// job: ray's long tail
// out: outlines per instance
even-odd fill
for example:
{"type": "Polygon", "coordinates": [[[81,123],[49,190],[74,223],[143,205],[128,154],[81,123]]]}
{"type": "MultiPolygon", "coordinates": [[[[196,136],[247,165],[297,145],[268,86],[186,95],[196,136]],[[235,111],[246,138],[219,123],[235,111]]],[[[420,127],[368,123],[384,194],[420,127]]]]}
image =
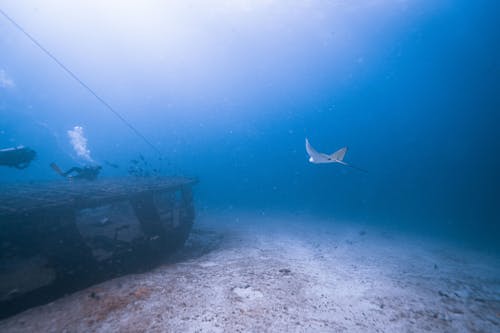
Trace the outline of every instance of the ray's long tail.
{"type": "Polygon", "coordinates": [[[348,163],[342,162],[342,164],[343,164],[354,169],[355,169],[364,173],[368,173],[368,171],[364,169],[358,167],[348,163]]]}

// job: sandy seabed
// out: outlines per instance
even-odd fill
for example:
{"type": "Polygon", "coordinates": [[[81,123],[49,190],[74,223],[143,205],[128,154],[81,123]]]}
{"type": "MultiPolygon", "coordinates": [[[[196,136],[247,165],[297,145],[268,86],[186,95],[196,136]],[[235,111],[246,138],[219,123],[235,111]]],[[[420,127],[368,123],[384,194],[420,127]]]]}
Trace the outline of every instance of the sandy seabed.
{"type": "Polygon", "coordinates": [[[239,212],[201,214],[184,249],[175,255],[171,262],[146,273],[126,276],[105,282],[67,296],[49,304],[31,309],[0,322],[0,332],[422,332],[500,332],[500,259],[498,255],[469,250],[457,244],[371,227],[301,214],[238,213],[239,212]]]}

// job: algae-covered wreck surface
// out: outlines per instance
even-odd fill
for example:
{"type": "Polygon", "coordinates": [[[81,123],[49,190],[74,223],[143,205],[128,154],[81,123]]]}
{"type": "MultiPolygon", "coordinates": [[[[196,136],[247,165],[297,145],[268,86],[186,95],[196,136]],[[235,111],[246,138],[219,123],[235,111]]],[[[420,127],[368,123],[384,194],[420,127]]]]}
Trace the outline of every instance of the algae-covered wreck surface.
{"type": "Polygon", "coordinates": [[[167,255],[182,246],[189,234],[194,220],[194,211],[191,186],[197,181],[191,178],[173,177],[156,178],[129,178],[105,179],[92,182],[50,182],[3,186],[0,195],[0,249],[0,317],[8,316],[31,306],[47,302],[67,293],[109,278],[127,273],[141,271],[156,265],[167,255]]]}

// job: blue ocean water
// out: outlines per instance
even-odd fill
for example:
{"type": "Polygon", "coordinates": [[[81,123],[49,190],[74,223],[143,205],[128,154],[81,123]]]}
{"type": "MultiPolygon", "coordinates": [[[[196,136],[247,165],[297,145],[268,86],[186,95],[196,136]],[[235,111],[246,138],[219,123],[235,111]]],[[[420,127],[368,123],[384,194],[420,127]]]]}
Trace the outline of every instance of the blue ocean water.
{"type": "Polygon", "coordinates": [[[500,235],[499,128],[500,88],[498,5],[496,1],[395,1],[254,1],[173,2],[147,1],[140,4],[118,1],[70,3],[38,0],[27,3],[1,1],[0,9],[4,11],[152,142],[162,153],[164,160],[53,61],[4,17],[0,15],[0,149],[24,144],[37,151],[37,158],[27,169],[0,168],[0,182],[5,183],[60,179],[48,165],[53,161],[65,168],[89,163],[74,151],[67,132],[81,125],[93,163],[103,165],[102,177],[128,176],[130,161],[141,155],[164,175],[179,174],[199,177],[195,200],[198,209],[238,209],[304,211],[372,224],[385,224],[472,241],[476,245],[496,246],[500,235]],[[306,136],[319,151],[331,152],[348,145],[347,161],[367,170],[367,174],[339,165],[315,165],[308,162],[304,144],[306,136]],[[105,161],[120,166],[112,168],[105,161]]]}

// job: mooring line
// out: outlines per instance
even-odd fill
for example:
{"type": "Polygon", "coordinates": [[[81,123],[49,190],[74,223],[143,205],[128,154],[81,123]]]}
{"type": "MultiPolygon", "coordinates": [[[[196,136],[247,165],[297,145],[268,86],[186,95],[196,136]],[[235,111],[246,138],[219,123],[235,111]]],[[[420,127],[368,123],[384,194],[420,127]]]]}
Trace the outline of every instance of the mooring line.
{"type": "Polygon", "coordinates": [[[117,117],[121,121],[149,146],[158,153],[159,157],[163,159],[163,155],[161,152],[151,141],[126,119],[107,102],[102,98],[92,89],[85,83],[75,74],[42,45],[31,35],[21,26],[1,9],[0,8],[0,13],[13,25],[37,46],[41,50],[48,56],[68,74],[92,95],[103,105],[117,117]]]}

